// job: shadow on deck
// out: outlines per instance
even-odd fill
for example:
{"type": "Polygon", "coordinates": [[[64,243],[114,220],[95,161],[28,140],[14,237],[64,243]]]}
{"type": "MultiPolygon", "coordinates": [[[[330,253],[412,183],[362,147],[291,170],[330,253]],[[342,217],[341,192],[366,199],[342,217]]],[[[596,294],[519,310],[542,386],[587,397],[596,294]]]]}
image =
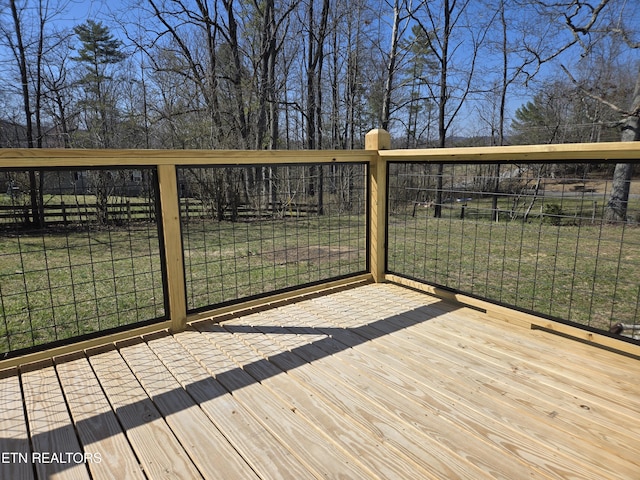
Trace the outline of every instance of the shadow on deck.
{"type": "Polygon", "coordinates": [[[636,448],[640,441],[640,375],[637,360],[549,334],[495,322],[478,312],[393,284],[370,284],[226,316],[221,323],[201,322],[182,333],[152,335],[103,348],[5,372],[0,385],[0,478],[293,478],[509,478],[637,479],[640,463],[636,448]]]}

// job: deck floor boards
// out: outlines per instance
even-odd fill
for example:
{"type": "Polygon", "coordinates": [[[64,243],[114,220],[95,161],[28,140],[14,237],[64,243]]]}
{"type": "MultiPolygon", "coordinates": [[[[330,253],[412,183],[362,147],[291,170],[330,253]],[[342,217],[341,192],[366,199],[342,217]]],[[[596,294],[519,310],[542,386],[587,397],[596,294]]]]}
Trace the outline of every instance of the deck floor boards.
{"type": "Polygon", "coordinates": [[[92,461],[87,463],[94,480],[145,479],[135,455],[103,391],[99,381],[86,358],[77,358],[58,363],[56,367],[61,385],[65,394],[67,405],[72,416],[79,439],[85,451],[92,454],[97,453],[101,457],[110,458],[110,462],[92,461]]]}
{"type": "Polygon", "coordinates": [[[640,476],[640,361],[539,330],[531,330],[490,319],[485,315],[397,285],[371,284],[346,288],[227,316],[221,324],[203,321],[178,334],[162,333],[46,363],[0,373],[0,478],[51,479],[79,478],[334,479],[581,479],[637,480],[640,476]],[[95,457],[83,463],[42,462],[43,454],[91,454],[95,457]]]}

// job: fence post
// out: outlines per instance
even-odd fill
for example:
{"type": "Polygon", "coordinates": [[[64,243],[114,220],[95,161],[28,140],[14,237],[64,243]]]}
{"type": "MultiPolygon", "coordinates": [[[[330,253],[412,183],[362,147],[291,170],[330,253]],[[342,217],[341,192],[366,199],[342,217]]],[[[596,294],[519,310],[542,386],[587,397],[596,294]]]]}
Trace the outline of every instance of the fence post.
{"type": "Polygon", "coordinates": [[[370,195],[370,229],[369,234],[370,270],[375,282],[380,282],[384,281],[386,270],[386,255],[387,223],[386,219],[387,193],[387,162],[377,154],[378,150],[390,149],[390,134],[382,129],[374,129],[365,136],[365,150],[377,151],[370,161],[369,175],[370,195]]]}
{"type": "Polygon", "coordinates": [[[167,284],[169,304],[169,317],[172,323],[171,331],[180,331],[185,329],[187,314],[183,255],[180,226],[180,216],[176,169],[175,165],[158,165],[158,180],[160,197],[161,215],[163,226],[164,254],[165,252],[167,284]]]}

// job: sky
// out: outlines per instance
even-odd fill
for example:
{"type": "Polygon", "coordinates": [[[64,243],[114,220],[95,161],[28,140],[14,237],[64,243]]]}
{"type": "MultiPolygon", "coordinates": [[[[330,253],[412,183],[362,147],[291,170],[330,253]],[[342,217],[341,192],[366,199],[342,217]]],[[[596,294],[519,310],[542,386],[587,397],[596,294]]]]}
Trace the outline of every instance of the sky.
{"type": "MultiPolygon", "coordinates": [[[[126,22],[133,19],[133,11],[125,15],[118,16],[116,12],[126,11],[125,5],[133,0],[94,0],[90,1],[72,0],[64,0],[59,4],[64,6],[65,10],[64,14],[56,17],[56,25],[71,29],[76,26],[85,22],[89,19],[101,21],[110,28],[112,35],[122,38],[125,44],[129,43],[123,36],[122,30],[118,27],[118,21],[126,22]]],[[[514,95],[509,96],[509,110],[513,113],[517,107],[525,103],[530,97],[527,90],[522,89],[522,94],[518,96],[514,95]]],[[[381,18],[389,17],[385,12],[389,10],[388,3],[383,0],[369,0],[373,3],[378,2],[381,8],[380,13],[381,18]]],[[[494,67],[485,63],[486,71],[492,71],[494,67]]],[[[34,4],[33,0],[18,0],[28,4],[34,4]]],[[[542,72],[539,78],[550,75],[550,73],[542,72]]],[[[471,0],[476,3],[480,5],[479,0],[471,0]]],[[[52,4],[56,5],[56,0],[51,0],[52,4]]],[[[141,4],[146,3],[146,0],[140,0],[141,4]]],[[[475,128],[472,120],[469,124],[475,128]]],[[[473,115],[472,111],[466,115],[473,115]]],[[[386,44],[381,46],[386,49],[386,44]]]]}

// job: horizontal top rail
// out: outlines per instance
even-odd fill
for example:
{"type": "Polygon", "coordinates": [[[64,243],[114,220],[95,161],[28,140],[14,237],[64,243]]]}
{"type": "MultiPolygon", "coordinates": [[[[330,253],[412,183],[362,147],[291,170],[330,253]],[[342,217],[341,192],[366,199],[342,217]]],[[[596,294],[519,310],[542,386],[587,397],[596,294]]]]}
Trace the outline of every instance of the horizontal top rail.
{"type": "MultiPolygon", "coordinates": [[[[502,287],[515,279],[519,293],[530,286],[532,302],[541,302],[564,290],[564,274],[574,295],[607,300],[610,291],[631,292],[631,307],[625,310],[617,304],[598,317],[598,332],[609,335],[607,322],[638,323],[628,313],[638,309],[640,294],[632,272],[619,277],[623,266],[632,271],[638,265],[624,256],[640,249],[634,235],[625,235],[625,228],[640,225],[640,201],[634,188],[626,217],[616,225],[597,226],[610,194],[610,184],[600,187],[599,197],[585,196],[588,176],[554,190],[560,180],[541,182],[542,170],[477,168],[470,164],[566,163],[634,163],[640,159],[640,142],[626,142],[391,150],[389,133],[379,130],[368,133],[364,150],[174,150],[0,149],[1,198],[0,215],[15,221],[3,223],[3,233],[15,227],[17,234],[0,262],[0,280],[17,286],[6,289],[15,305],[12,319],[26,313],[43,322],[42,339],[47,333],[50,309],[63,307],[58,326],[73,327],[76,316],[78,337],[84,348],[127,338],[125,327],[134,335],[168,329],[180,332],[195,315],[210,315],[208,308],[260,296],[273,285],[285,290],[309,283],[364,274],[376,282],[388,281],[391,274],[474,295],[510,308],[508,288],[495,299],[480,290],[482,272],[493,272],[502,287]],[[145,181],[144,190],[127,191],[135,201],[113,213],[110,204],[98,201],[100,175],[69,175],[69,170],[120,169],[124,188],[145,181]],[[317,240],[306,234],[308,246],[291,237],[299,233],[294,219],[312,225],[303,212],[315,208],[317,240]],[[213,222],[241,217],[245,192],[255,194],[248,223],[213,222]],[[566,261],[559,270],[558,255],[551,255],[552,266],[537,249],[548,236],[553,243],[549,251],[565,254],[566,261]],[[133,320],[113,327],[113,332],[99,338],[100,331],[110,331],[103,319],[115,318],[123,307],[133,320]],[[101,228],[35,229],[33,237],[24,234],[33,225],[82,226],[83,217],[101,228]],[[457,245],[460,258],[483,258],[487,262],[474,265],[448,263],[457,245]],[[210,167],[234,167],[225,176],[204,172],[202,178],[186,178],[210,167]],[[196,211],[200,185],[207,190],[201,226],[196,211]],[[216,181],[230,187],[219,205],[215,203],[216,181]],[[151,213],[133,211],[143,197],[156,207],[151,213]],[[144,293],[124,305],[123,289],[134,292],[142,285],[144,293]],[[84,296],[74,294],[74,278],[94,291],[84,296]],[[449,164],[444,171],[423,170],[417,163],[449,164]],[[228,282],[207,273],[215,270],[241,278],[228,282]],[[577,284],[575,271],[579,263],[589,284],[577,284]],[[259,293],[250,282],[255,268],[262,278],[259,293]],[[55,263],[45,250],[51,247],[65,256],[55,263]],[[134,175],[130,170],[151,168],[156,174],[134,175]],[[288,166],[257,173],[253,166],[288,166]],[[601,290],[596,281],[606,274],[609,287],[601,290]],[[470,237],[472,228],[488,241],[481,243],[470,237]],[[534,272],[531,280],[519,275],[523,266],[534,272]],[[590,263],[594,249],[602,255],[596,266],[590,263]],[[108,281],[96,276],[93,264],[99,265],[108,281]],[[270,224],[262,221],[265,211],[275,220],[270,224]],[[145,220],[129,230],[127,221],[145,220]],[[63,242],[43,240],[50,233],[63,242]],[[38,203],[29,191],[42,194],[38,203]],[[336,257],[331,269],[325,258],[336,257]],[[72,194],[76,201],[61,205],[72,194]],[[108,296],[97,289],[109,286],[108,296]],[[49,263],[57,270],[48,274],[49,263]],[[78,205],[83,194],[87,203],[78,205]]],[[[46,350],[29,353],[28,361],[75,350],[78,346],[51,344],[46,350]]],[[[573,322],[567,314],[542,311],[542,315],[573,322]]],[[[25,362],[16,356],[0,362],[1,368],[25,362]]],[[[32,344],[39,349],[33,332],[16,330],[20,335],[32,334],[32,344]]],[[[529,313],[530,306],[512,303],[529,313]]]]}
{"type": "Polygon", "coordinates": [[[326,163],[369,162],[376,158],[376,152],[359,150],[207,150],[120,150],[80,149],[0,149],[0,168],[76,167],[114,166],[133,165],[206,165],[210,164],[229,165],[292,163],[326,163]]]}
{"type": "Polygon", "coordinates": [[[209,164],[230,165],[289,163],[348,163],[375,161],[378,156],[384,160],[432,162],[509,162],[528,161],[551,162],[583,160],[615,161],[624,160],[636,160],[640,158],[640,142],[611,142],[607,143],[592,143],[472,147],[435,148],[425,149],[365,150],[130,150],[72,149],[0,149],[0,168],[79,167],[138,165],[205,165],[209,164]]]}
{"type": "Polygon", "coordinates": [[[622,160],[636,160],[640,158],[640,142],[612,142],[608,143],[586,143],[530,145],[480,147],[465,147],[401,150],[378,150],[378,155],[385,160],[439,162],[513,162],[524,161],[551,162],[585,160],[613,161],[622,160]]]}

